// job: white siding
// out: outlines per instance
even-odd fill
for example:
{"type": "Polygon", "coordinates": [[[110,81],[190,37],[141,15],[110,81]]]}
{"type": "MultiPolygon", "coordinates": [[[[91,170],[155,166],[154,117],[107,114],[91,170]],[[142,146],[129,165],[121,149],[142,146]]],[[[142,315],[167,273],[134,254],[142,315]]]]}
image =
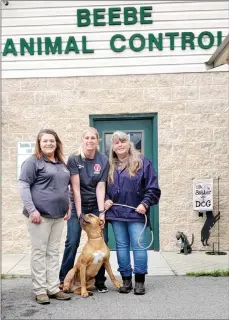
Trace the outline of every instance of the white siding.
{"type": "MultiPolygon", "coordinates": [[[[203,31],[211,31],[216,38],[217,31],[221,31],[224,39],[228,32],[229,5],[228,1],[141,1],[51,1],[10,1],[8,6],[2,5],[2,53],[7,38],[13,38],[15,46],[18,51],[20,38],[24,38],[28,41],[30,37],[35,38],[39,37],[43,38],[49,36],[54,40],[56,36],[62,36],[64,49],[69,36],[75,36],[79,47],[80,53],[40,55],[36,53],[33,57],[27,53],[23,56],[19,55],[15,57],[11,54],[2,57],[2,78],[52,77],[67,76],[84,76],[128,74],[172,73],[181,72],[206,72],[205,63],[216,49],[216,44],[210,49],[202,49],[197,46],[194,51],[189,48],[181,50],[181,39],[177,38],[175,42],[175,50],[171,51],[169,47],[169,40],[165,39],[163,43],[163,51],[155,50],[149,51],[147,46],[142,52],[134,52],[128,48],[123,52],[115,53],[110,48],[110,38],[117,33],[122,33],[128,40],[134,33],[141,33],[147,40],[149,32],[156,34],[172,31],[181,33],[187,31],[193,32],[197,36],[203,31]],[[153,24],[143,25],[139,23],[135,25],[128,25],[96,27],[92,25],[88,27],[78,28],[76,24],[76,9],[81,7],[92,10],[97,7],[132,6],[138,8],[145,5],[153,5],[153,24]],[[87,37],[89,49],[94,49],[95,53],[87,54],[81,54],[82,42],[82,35],[87,37]]],[[[228,66],[223,66],[212,71],[228,70],[228,66]]]]}

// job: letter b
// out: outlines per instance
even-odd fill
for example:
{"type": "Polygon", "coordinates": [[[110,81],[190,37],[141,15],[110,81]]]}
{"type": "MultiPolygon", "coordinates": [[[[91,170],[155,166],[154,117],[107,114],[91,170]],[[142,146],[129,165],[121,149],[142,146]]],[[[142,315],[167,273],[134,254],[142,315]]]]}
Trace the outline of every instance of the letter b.
{"type": "Polygon", "coordinates": [[[91,22],[90,17],[90,11],[87,9],[78,9],[77,12],[77,23],[78,27],[84,27],[89,26],[91,22]]]}
{"type": "Polygon", "coordinates": [[[125,7],[124,10],[124,24],[127,25],[133,25],[137,23],[137,9],[134,7],[125,7]]]}

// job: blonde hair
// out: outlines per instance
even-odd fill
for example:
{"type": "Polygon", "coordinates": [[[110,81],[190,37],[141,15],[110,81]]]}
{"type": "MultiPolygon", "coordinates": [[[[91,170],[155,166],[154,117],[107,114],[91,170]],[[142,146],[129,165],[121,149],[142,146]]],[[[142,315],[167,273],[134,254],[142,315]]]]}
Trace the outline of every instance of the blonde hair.
{"type": "Polygon", "coordinates": [[[142,166],[142,161],[140,157],[140,152],[135,148],[134,143],[130,141],[128,136],[125,132],[121,131],[118,131],[114,132],[111,138],[111,146],[109,154],[109,162],[110,166],[109,170],[108,179],[109,183],[114,183],[114,172],[118,165],[118,158],[112,147],[113,144],[116,139],[120,140],[121,142],[128,141],[129,143],[129,155],[126,168],[125,170],[128,172],[131,177],[135,176],[137,172],[142,166]]]}
{"type": "MultiPolygon", "coordinates": [[[[89,127],[83,131],[81,138],[81,143],[78,150],[77,155],[79,155],[83,158],[87,158],[86,157],[84,153],[83,146],[83,139],[88,132],[89,132],[95,135],[98,141],[99,141],[99,134],[96,128],[92,127],[89,127]]],[[[98,146],[97,144],[97,151],[99,151],[98,146]]]]}

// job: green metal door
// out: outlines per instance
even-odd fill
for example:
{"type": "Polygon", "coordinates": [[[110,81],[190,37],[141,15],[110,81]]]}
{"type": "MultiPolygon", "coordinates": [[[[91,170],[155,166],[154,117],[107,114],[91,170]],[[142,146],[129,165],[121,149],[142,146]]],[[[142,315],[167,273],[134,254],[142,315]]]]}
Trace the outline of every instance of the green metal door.
{"type": "MultiPolygon", "coordinates": [[[[148,159],[152,160],[155,170],[158,171],[158,162],[157,139],[157,114],[137,114],[125,115],[122,114],[118,115],[90,115],[90,125],[94,127],[98,130],[101,141],[100,142],[100,151],[107,154],[110,146],[110,139],[113,132],[117,130],[121,130],[128,133],[131,141],[133,141],[137,149],[141,151],[148,159]]],[[[150,249],[153,250],[159,250],[159,213],[158,206],[156,206],[151,208],[150,212],[151,222],[153,227],[154,235],[154,241],[150,249]]],[[[109,236],[109,240],[108,244],[111,250],[115,250],[115,242],[113,232],[110,223],[108,229],[109,236]]],[[[151,235],[148,229],[147,231],[147,242],[150,243],[151,239],[151,235]]]]}

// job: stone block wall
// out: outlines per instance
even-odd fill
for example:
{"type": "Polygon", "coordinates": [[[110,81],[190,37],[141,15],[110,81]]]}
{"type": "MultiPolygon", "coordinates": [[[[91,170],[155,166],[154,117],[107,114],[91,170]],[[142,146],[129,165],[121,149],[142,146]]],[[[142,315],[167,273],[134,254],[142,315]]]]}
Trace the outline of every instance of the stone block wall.
{"type": "MultiPolygon", "coordinates": [[[[2,214],[2,247],[3,253],[22,253],[30,251],[30,243],[24,219],[21,213],[22,207],[18,192],[16,174],[17,152],[17,142],[28,141],[34,141],[39,129],[49,127],[57,131],[63,142],[65,154],[68,155],[78,148],[81,132],[89,125],[89,114],[135,113],[158,112],[159,178],[162,195],[160,203],[160,250],[177,250],[175,234],[178,229],[184,232],[190,237],[193,232],[195,236],[194,250],[211,249],[202,246],[200,239],[201,230],[205,220],[192,210],[192,178],[216,178],[220,175],[220,233],[221,249],[229,250],[229,130],[228,87],[229,81],[228,72],[207,72],[205,73],[167,74],[119,76],[22,79],[2,80],[2,214]]],[[[210,239],[210,244],[217,240],[217,225],[212,228],[210,239]]],[[[217,214],[217,187],[215,183],[215,203],[214,214],[217,214]]],[[[66,225],[61,243],[61,250],[63,250],[66,231],[66,225]]],[[[84,235],[81,242],[81,247],[85,240],[84,235]]]]}

